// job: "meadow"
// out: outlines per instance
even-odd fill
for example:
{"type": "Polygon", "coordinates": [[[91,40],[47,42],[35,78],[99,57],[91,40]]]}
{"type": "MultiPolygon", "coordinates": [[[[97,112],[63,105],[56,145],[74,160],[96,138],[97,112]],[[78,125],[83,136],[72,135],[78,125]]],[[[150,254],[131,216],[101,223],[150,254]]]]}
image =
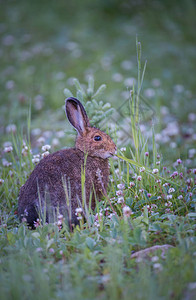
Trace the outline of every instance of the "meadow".
{"type": "Polygon", "coordinates": [[[195,236],[196,200],[195,185],[196,163],[195,134],[196,114],[195,87],[196,51],[196,6],[193,0],[167,1],[130,1],[126,0],[102,1],[44,1],[7,0],[1,2],[0,18],[1,60],[0,83],[0,132],[1,136],[0,147],[0,296],[1,300],[14,299],[131,299],[196,299],[196,240],[195,236]],[[76,212],[81,225],[70,229],[61,215],[54,224],[38,221],[34,230],[29,229],[25,222],[20,223],[17,216],[18,197],[20,188],[26,181],[34,167],[43,157],[60,149],[74,146],[76,132],[71,128],[64,111],[64,99],[70,96],[77,97],[84,105],[92,124],[107,132],[117,144],[118,152],[116,157],[110,159],[110,181],[106,197],[96,204],[95,212],[86,207],[76,212]]]}

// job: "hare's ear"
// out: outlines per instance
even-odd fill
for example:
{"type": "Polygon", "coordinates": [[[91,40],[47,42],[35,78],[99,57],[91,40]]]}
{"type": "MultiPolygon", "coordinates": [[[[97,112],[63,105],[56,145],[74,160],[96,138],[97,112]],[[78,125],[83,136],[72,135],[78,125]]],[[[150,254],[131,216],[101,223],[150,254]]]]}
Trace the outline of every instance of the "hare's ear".
{"type": "Polygon", "coordinates": [[[69,121],[72,125],[78,132],[81,136],[86,130],[86,127],[90,127],[89,119],[88,118],[85,110],[83,106],[80,101],[75,98],[71,97],[70,97],[66,99],[65,105],[65,109],[67,117],[69,121]]]}

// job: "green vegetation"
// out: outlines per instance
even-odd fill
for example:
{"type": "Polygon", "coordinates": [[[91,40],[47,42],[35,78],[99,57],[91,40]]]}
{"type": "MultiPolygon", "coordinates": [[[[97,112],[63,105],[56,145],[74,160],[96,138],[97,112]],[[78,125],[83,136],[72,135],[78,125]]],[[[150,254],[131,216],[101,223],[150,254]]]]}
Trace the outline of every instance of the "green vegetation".
{"type": "Polygon", "coordinates": [[[127,299],[194,299],[196,295],[196,247],[195,230],[196,206],[195,183],[196,164],[195,153],[195,98],[196,8],[195,1],[146,1],[111,0],[105,1],[45,1],[8,0],[1,2],[0,19],[1,50],[0,95],[1,116],[0,121],[1,139],[0,192],[0,299],[127,299]],[[90,210],[86,221],[81,210],[76,211],[81,225],[69,230],[61,216],[54,225],[37,222],[35,230],[30,230],[25,223],[20,224],[17,217],[17,205],[19,189],[25,182],[34,166],[43,156],[62,148],[73,146],[75,133],[67,122],[64,111],[64,98],[73,95],[82,101],[93,124],[108,132],[118,145],[118,157],[110,160],[111,172],[107,198],[98,203],[94,212],[90,210]],[[153,250],[143,257],[139,251],[156,245],[171,245],[167,250],[153,250]]]}

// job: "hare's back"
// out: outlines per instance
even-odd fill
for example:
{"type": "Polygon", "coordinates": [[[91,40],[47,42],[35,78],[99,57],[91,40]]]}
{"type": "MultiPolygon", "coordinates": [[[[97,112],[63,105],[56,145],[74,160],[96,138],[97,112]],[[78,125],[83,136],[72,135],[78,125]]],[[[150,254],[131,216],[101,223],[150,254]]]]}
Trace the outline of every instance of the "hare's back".
{"type": "Polygon", "coordinates": [[[32,177],[39,181],[50,181],[50,182],[58,180],[58,179],[62,180],[62,175],[66,176],[71,177],[78,174],[78,169],[80,172],[81,168],[82,167],[80,167],[83,162],[84,158],[83,160],[84,155],[81,151],[76,149],[70,148],[71,149],[67,149],[61,150],[49,155],[40,161],[40,163],[36,166],[29,179],[32,177]]]}

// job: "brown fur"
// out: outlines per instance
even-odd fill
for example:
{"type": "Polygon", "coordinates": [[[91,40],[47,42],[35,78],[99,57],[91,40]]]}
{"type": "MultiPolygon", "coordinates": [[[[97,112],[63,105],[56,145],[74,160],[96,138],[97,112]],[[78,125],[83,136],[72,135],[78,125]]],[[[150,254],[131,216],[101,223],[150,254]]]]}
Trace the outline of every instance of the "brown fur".
{"type": "Polygon", "coordinates": [[[81,206],[82,201],[81,180],[81,168],[84,168],[84,163],[87,152],[85,167],[85,182],[86,202],[89,202],[90,195],[94,190],[96,195],[92,197],[92,207],[94,210],[95,204],[95,196],[99,199],[105,194],[108,184],[109,174],[108,157],[113,156],[116,149],[116,146],[108,135],[96,128],[91,127],[85,111],[81,103],[76,98],[68,98],[66,102],[66,110],[67,116],[72,125],[77,129],[78,133],[76,141],[76,147],[58,151],[45,157],[35,168],[27,181],[21,188],[19,196],[18,214],[21,220],[24,216],[31,227],[37,219],[39,210],[43,211],[46,204],[46,213],[47,221],[50,222],[54,220],[54,216],[58,213],[69,216],[69,209],[71,210],[71,222],[78,223],[75,214],[75,209],[81,206]],[[102,141],[95,141],[93,137],[97,135],[101,136],[102,141]],[[65,191],[67,189],[69,196],[69,207],[65,191]]]}

